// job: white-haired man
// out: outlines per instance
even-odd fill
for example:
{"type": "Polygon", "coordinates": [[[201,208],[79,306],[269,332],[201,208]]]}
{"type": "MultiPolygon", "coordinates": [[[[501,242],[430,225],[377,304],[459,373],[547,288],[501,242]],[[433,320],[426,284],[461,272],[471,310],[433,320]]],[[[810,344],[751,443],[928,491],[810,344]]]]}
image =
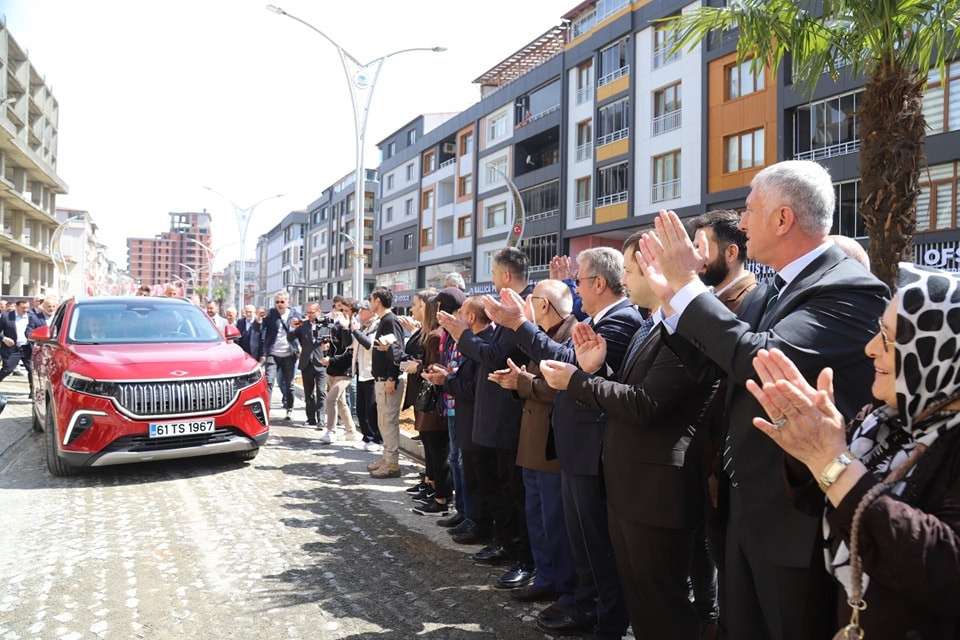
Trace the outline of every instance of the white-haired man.
{"type": "Polygon", "coordinates": [[[765,413],[743,385],[754,376],[753,359],[761,350],[780,349],[797,364],[804,376],[812,382],[827,365],[845,373],[835,379],[837,407],[849,418],[868,402],[872,367],[863,348],[876,332],[876,323],[883,310],[887,288],[828,240],[835,200],[830,174],[819,164],[807,161],[787,161],[768,166],[754,177],[740,224],[747,236],[747,256],[775,270],[776,278],[755,288],[735,316],[696,276],[704,260],[688,237],[677,215],[663,211],[656,220],[656,233],[645,234],[638,256],[651,287],[663,304],[669,345],[691,367],[716,365],[726,374],[728,431],[723,450],[722,468],[730,493],[724,565],[724,615],[727,638],[784,640],[828,637],[834,631],[817,627],[826,619],[817,608],[832,608],[829,589],[822,589],[823,561],[817,550],[820,520],[796,509],[783,484],[785,462],[788,475],[806,488],[817,486],[806,469],[792,463],[771,440],[753,426],[752,419],[765,413]]]}

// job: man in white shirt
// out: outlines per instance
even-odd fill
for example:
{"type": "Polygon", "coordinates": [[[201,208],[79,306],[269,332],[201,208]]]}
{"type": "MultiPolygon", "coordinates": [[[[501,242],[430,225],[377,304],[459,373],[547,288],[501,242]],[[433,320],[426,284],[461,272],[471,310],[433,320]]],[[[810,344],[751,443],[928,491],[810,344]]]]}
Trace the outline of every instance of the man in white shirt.
{"type": "Polygon", "coordinates": [[[206,313],[221,334],[223,334],[228,323],[226,319],[218,314],[219,310],[218,305],[215,301],[207,301],[206,308],[206,313]]]}
{"type": "Polygon", "coordinates": [[[12,373],[22,361],[27,372],[31,393],[33,392],[32,367],[32,347],[27,338],[31,323],[29,300],[16,301],[15,310],[5,314],[2,330],[2,348],[0,348],[0,356],[3,362],[0,372],[0,382],[12,373]]]}
{"type": "Polygon", "coordinates": [[[285,290],[275,294],[275,306],[267,315],[264,321],[265,325],[263,348],[259,359],[265,366],[269,390],[272,394],[274,382],[278,382],[282,395],[282,405],[285,410],[285,419],[289,421],[291,417],[294,399],[292,386],[298,357],[298,346],[292,334],[299,327],[301,320],[300,314],[294,310],[289,309],[289,297],[285,290]]]}
{"type": "Polygon", "coordinates": [[[368,299],[358,302],[359,311],[351,328],[353,337],[353,368],[357,376],[357,394],[356,411],[360,430],[363,436],[364,446],[368,452],[382,452],[382,438],[379,430],[375,394],[375,382],[372,370],[372,358],[371,347],[379,325],[379,318],[372,312],[368,299]]]}

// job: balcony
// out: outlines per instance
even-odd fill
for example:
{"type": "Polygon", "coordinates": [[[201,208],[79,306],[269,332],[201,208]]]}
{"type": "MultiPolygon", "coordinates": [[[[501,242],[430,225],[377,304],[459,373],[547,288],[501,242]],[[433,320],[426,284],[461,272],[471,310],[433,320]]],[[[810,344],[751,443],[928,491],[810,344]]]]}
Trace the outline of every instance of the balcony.
{"type": "Polygon", "coordinates": [[[580,145],[576,148],[576,161],[578,162],[587,160],[592,159],[593,149],[593,142],[588,142],[580,145]]]}
{"type": "Polygon", "coordinates": [[[674,43],[670,42],[654,50],[653,54],[652,67],[654,69],[658,69],[674,62],[680,58],[680,52],[678,51],[671,53],[671,49],[674,47],[674,43]]]}
{"type": "Polygon", "coordinates": [[[576,203],[575,210],[575,220],[589,219],[592,214],[592,208],[590,200],[576,203]]]}
{"type": "Polygon", "coordinates": [[[591,86],[587,86],[582,88],[581,88],[576,91],[576,104],[580,105],[592,100],[593,95],[593,91],[591,86]]]}
{"type": "Polygon", "coordinates": [[[857,152],[860,146],[860,139],[850,141],[813,149],[807,151],[794,154],[794,160],[810,160],[817,161],[857,152]]]}
{"type": "Polygon", "coordinates": [[[628,191],[621,191],[621,192],[598,197],[596,205],[598,207],[604,207],[628,201],[628,191]]]}
{"type": "Polygon", "coordinates": [[[630,65],[626,65],[618,69],[601,77],[597,81],[597,87],[601,87],[614,81],[628,74],[630,70],[630,65]]]}
{"type": "Polygon", "coordinates": [[[651,201],[654,203],[675,199],[680,197],[681,187],[679,178],[676,179],[652,185],[651,201]]]}
{"type": "Polygon", "coordinates": [[[525,218],[526,222],[532,222],[547,219],[559,215],[559,209],[551,209],[551,210],[540,212],[534,214],[526,215],[525,218]]]}
{"type": "Polygon", "coordinates": [[[538,113],[534,114],[527,112],[521,113],[515,128],[521,128],[541,119],[559,110],[561,105],[554,105],[538,113]]]}
{"type": "Polygon", "coordinates": [[[454,157],[443,162],[439,165],[438,170],[442,169],[449,166],[453,166],[456,162],[456,158],[454,157]]]}
{"type": "Polygon", "coordinates": [[[680,128],[682,124],[681,109],[668,112],[656,117],[652,120],[651,135],[656,136],[680,128]]]}
{"type": "Polygon", "coordinates": [[[598,138],[596,142],[598,147],[623,139],[629,136],[629,128],[626,128],[607,134],[598,138]]]}

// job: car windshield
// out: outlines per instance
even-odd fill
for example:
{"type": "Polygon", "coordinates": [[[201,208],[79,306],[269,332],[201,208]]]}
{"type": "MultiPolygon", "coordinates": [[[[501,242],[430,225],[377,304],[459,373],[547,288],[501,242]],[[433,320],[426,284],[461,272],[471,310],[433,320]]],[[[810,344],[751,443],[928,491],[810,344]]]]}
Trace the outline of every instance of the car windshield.
{"type": "Polygon", "coordinates": [[[78,344],[165,343],[213,342],[223,338],[201,311],[193,305],[146,299],[142,301],[99,303],[78,305],[72,314],[68,336],[70,342],[78,344]]]}

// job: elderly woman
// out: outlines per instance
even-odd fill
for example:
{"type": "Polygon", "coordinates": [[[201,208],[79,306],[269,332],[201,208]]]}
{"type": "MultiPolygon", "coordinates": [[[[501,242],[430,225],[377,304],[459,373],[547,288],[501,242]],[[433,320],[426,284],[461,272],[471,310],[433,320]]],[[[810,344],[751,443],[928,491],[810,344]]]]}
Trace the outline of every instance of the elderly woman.
{"type": "Polygon", "coordinates": [[[791,361],[778,351],[762,352],[753,362],[762,386],[752,381],[747,386],[771,419],[756,418],[753,423],[811,472],[822,494],[808,477],[806,486],[794,469],[786,473],[798,502],[808,501],[824,510],[823,533],[826,568],[846,591],[838,625],[847,625],[847,638],[858,638],[858,627],[870,638],[960,639],[960,428],[960,289],[957,275],[901,264],[900,287],[880,321],[878,334],[866,345],[866,354],[874,361],[875,376],[871,390],[879,402],[872,411],[866,410],[847,428],[832,401],[832,370],[822,370],[814,390],[802,377],[791,361]]]}

